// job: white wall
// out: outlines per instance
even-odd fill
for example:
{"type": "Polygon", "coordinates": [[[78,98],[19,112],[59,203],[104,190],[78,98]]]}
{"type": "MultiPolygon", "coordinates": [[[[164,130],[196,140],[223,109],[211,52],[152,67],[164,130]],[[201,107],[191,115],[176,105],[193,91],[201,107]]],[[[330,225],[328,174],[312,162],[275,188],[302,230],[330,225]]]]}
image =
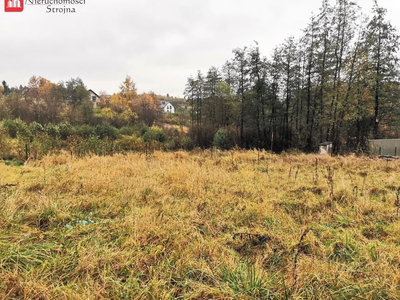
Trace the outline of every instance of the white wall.
{"type": "Polygon", "coordinates": [[[164,112],[167,113],[175,113],[175,109],[174,107],[171,103],[167,103],[167,104],[164,108],[164,112]]]}

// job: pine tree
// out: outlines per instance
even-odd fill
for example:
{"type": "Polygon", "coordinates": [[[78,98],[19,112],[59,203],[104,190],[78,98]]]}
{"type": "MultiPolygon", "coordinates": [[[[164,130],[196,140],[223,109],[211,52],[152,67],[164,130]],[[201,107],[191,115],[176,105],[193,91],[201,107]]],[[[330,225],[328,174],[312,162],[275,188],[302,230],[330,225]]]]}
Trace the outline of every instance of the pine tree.
{"type": "Polygon", "coordinates": [[[374,125],[373,134],[374,138],[380,137],[379,126],[381,118],[388,112],[384,110],[393,99],[389,98],[390,93],[385,89],[398,79],[398,58],[396,54],[399,47],[399,36],[395,28],[385,18],[387,10],[378,6],[377,1],[376,0],[373,9],[373,17],[367,27],[367,46],[373,67],[374,95],[375,100],[374,115],[374,125]]]}

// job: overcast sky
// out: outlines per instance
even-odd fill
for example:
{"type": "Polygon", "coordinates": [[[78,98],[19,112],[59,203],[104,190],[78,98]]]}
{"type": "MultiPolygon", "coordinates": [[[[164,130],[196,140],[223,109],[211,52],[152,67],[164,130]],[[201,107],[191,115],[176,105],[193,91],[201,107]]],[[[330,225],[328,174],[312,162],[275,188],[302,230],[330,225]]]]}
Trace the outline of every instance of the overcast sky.
{"type": "MultiPolygon", "coordinates": [[[[239,47],[250,46],[254,41],[258,41],[262,54],[269,57],[272,49],[290,36],[298,37],[309,21],[312,12],[318,12],[322,0],[130,0],[86,0],[86,4],[74,6],[76,13],[72,14],[48,13],[45,5],[39,6],[25,5],[24,12],[4,12],[4,0],[1,0],[0,19],[0,81],[5,80],[11,86],[26,85],[32,75],[44,77],[55,83],[77,77],[82,78],[88,89],[92,89],[97,92],[104,91],[110,94],[117,92],[119,85],[127,74],[131,76],[140,93],[151,91],[164,95],[182,96],[188,75],[195,75],[198,69],[205,73],[211,66],[220,67],[224,62],[232,57],[232,49],[239,47]]],[[[388,18],[396,28],[400,29],[400,0],[379,0],[378,4],[388,9],[388,18]]],[[[373,0],[357,0],[365,14],[370,14],[373,0]]]]}

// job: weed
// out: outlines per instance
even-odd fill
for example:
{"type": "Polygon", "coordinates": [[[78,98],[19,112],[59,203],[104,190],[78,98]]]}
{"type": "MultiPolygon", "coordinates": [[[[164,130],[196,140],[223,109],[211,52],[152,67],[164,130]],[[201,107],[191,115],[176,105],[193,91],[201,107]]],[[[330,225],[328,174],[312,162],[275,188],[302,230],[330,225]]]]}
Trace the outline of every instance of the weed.
{"type": "Polygon", "coordinates": [[[400,203],[400,187],[396,189],[398,190],[396,192],[395,196],[396,194],[395,207],[397,208],[396,213],[397,218],[399,217],[400,203]]]}
{"type": "Polygon", "coordinates": [[[327,177],[326,175],[327,180],[330,190],[330,196],[332,200],[334,197],[334,178],[333,180],[334,173],[334,169],[333,171],[329,165],[327,168],[327,177]]]}
{"type": "Polygon", "coordinates": [[[310,229],[308,228],[306,228],[303,232],[297,245],[296,253],[294,257],[293,264],[293,271],[292,269],[293,277],[294,278],[292,288],[296,285],[298,276],[296,272],[297,270],[297,266],[299,255],[301,251],[300,250],[302,246],[303,241],[310,229]]]}
{"type": "Polygon", "coordinates": [[[229,267],[225,266],[221,268],[221,275],[224,282],[233,290],[235,299],[241,296],[248,296],[254,299],[263,299],[267,300],[272,299],[278,299],[271,289],[269,287],[268,282],[265,278],[266,274],[263,273],[259,274],[256,269],[254,265],[247,262],[239,262],[234,269],[230,269],[229,267]]]}

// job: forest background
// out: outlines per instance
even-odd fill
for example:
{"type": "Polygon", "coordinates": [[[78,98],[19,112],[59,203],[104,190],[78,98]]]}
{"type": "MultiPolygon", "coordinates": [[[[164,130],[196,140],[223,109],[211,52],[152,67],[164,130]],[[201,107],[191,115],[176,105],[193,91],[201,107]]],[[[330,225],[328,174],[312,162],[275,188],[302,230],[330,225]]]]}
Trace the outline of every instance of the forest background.
{"type": "Polygon", "coordinates": [[[277,46],[270,57],[263,57],[256,42],[248,47],[234,49],[232,59],[217,67],[213,66],[204,74],[200,71],[194,76],[189,77],[184,91],[185,99],[178,99],[167,96],[158,96],[152,92],[138,95],[135,82],[128,76],[122,83],[118,92],[109,97],[101,94],[101,105],[93,108],[87,88],[81,78],[71,79],[57,84],[39,76],[32,76],[26,86],[10,87],[4,79],[0,88],[0,155],[4,158],[38,158],[50,152],[66,149],[78,155],[84,155],[88,153],[107,154],[122,151],[160,149],[168,150],[217,147],[221,149],[229,149],[235,146],[248,149],[255,148],[278,152],[296,149],[308,152],[315,152],[321,142],[332,141],[334,153],[344,153],[349,151],[368,152],[368,138],[395,138],[399,136],[400,123],[398,50],[399,46],[399,33],[386,18],[387,11],[376,2],[369,17],[364,14],[356,3],[345,0],[337,0],[332,4],[324,0],[318,14],[313,15],[299,40],[289,36],[281,45],[277,46]],[[159,100],[171,100],[177,107],[177,114],[162,114],[159,100]]]}

